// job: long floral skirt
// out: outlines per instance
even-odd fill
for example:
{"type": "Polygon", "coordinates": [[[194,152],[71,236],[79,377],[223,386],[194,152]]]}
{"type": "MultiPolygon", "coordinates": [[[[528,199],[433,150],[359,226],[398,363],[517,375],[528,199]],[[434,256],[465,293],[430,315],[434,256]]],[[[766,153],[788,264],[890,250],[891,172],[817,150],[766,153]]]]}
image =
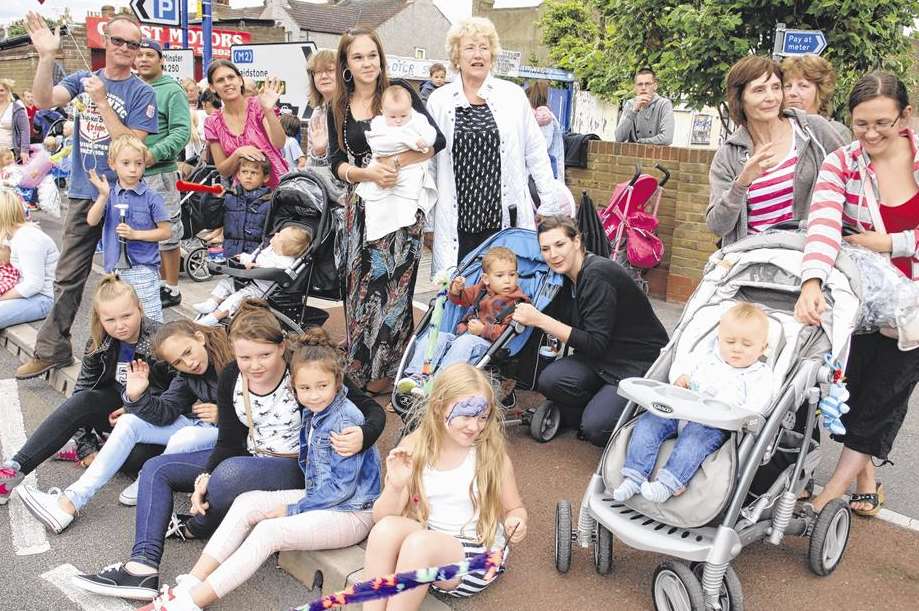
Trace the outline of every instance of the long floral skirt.
{"type": "Polygon", "coordinates": [[[400,229],[374,241],[366,242],[364,201],[354,195],[345,213],[345,231],[347,239],[345,297],[345,310],[349,364],[346,372],[356,384],[363,386],[372,380],[394,376],[414,326],[412,301],[421,251],[421,239],[424,223],[423,213],[414,225],[400,229]]]}

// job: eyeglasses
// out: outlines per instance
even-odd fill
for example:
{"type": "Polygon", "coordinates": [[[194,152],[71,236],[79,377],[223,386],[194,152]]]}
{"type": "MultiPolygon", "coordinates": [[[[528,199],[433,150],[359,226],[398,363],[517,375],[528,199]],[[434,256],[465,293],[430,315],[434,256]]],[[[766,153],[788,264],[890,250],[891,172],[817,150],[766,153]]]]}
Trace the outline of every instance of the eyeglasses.
{"type": "Polygon", "coordinates": [[[318,76],[324,74],[331,74],[329,75],[335,74],[335,68],[335,67],[317,70],[311,70],[310,73],[315,76],[318,76]]]}
{"type": "Polygon", "coordinates": [[[124,39],[120,37],[114,36],[106,36],[110,43],[116,47],[126,47],[131,50],[136,51],[141,47],[141,43],[138,41],[133,41],[124,39]]]}
{"type": "Polygon", "coordinates": [[[861,122],[856,122],[852,125],[854,133],[866,133],[869,131],[873,130],[878,133],[885,132],[895,127],[899,121],[899,117],[892,119],[883,119],[873,123],[861,122]]]}

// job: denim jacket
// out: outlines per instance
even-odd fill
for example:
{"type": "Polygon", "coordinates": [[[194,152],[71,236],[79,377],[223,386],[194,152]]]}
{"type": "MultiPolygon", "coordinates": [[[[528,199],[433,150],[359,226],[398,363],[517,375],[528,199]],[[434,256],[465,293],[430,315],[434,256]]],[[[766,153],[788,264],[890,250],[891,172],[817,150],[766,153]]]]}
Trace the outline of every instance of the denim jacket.
{"type": "Polygon", "coordinates": [[[325,509],[344,511],[369,510],[380,493],[381,485],[379,451],[374,447],[346,458],[335,452],[331,445],[330,434],[340,432],[348,426],[361,426],[364,422],[363,415],[347,397],[347,388],[343,386],[329,406],[317,414],[304,408],[300,436],[299,464],[304,473],[306,482],[305,495],[299,502],[288,506],[288,515],[296,515],[307,511],[325,509]]]}

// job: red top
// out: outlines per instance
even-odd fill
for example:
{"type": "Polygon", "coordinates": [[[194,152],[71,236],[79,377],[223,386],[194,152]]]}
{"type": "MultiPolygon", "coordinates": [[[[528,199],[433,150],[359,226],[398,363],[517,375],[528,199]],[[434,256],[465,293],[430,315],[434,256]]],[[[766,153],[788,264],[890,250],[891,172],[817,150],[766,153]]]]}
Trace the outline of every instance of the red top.
{"type": "MultiPolygon", "coordinates": [[[[882,219],[887,233],[889,234],[907,230],[915,230],[919,224],[919,190],[910,199],[898,206],[891,206],[883,205],[879,206],[882,219]]],[[[905,274],[908,278],[912,278],[912,260],[908,257],[891,258],[892,263],[905,274]]]]}

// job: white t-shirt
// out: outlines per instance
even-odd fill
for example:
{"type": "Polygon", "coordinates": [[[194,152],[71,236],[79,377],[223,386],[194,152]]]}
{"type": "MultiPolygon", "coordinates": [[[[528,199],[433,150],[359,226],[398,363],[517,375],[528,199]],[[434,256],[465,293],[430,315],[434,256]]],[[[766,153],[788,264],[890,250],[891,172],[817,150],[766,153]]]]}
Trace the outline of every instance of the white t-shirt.
{"type": "Polygon", "coordinates": [[[19,228],[9,243],[11,251],[10,261],[12,265],[20,271],[21,277],[15,288],[25,299],[40,293],[53,298],[53,284],[59,253],[58,248],[54,241],[37,226],[27,222],[19,228]]]}
{"type": "MultiPolygon", "coordinates": [[[[250,453],[254,453],[258,450],[266,450],[276,453],[297,453],[299,449],[299,434],[301,426],[301,410],[292,390],[289,371],[287,372],[273,391],[265,395],[259,395],[249,391],[251,407],[252,426],[247,438],[247,448],[250,453]]],[[[234,406],[237,416],[244,425],[249,426],[242,389],[243,379],[240,374],[234,387],[234,406]]]]}
{"type": "Polygon", "coordinates": [[[13,116],[13,109],[15,102],[11,101],[0,117],[0,149],[13,149],[13,124],[12,120],[13,116]]]}

